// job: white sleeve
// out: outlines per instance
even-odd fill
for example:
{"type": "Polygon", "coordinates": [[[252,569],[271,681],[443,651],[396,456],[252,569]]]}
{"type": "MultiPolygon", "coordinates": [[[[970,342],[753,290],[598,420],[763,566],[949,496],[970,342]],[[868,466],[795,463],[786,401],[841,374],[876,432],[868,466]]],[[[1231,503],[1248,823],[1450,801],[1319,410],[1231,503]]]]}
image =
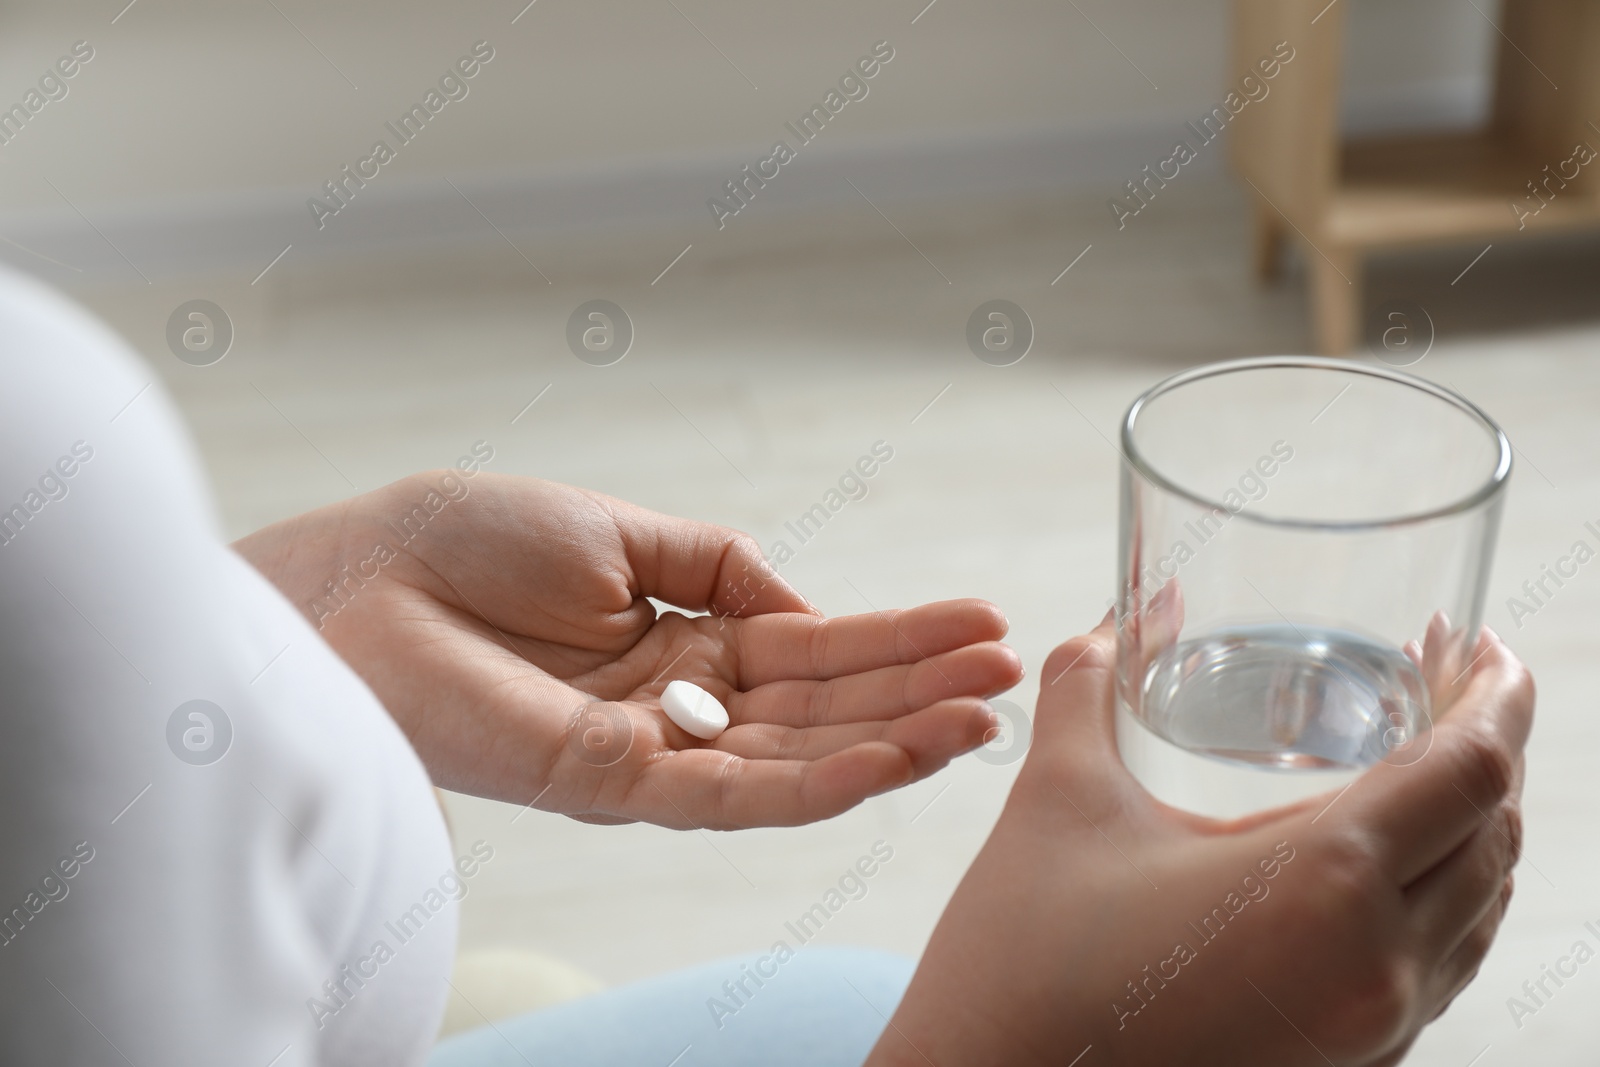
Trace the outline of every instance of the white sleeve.
{"type": "Polygon", "coordinates": [[[440,813],[417,756],[372,693],[275,589],[220,542],[194,452],[156,376],[104,327],[46,288],[0,270],[0,818],[0,1063],[187,1065],[400,1065],[423,1063],[442,1014],[461,893],[440,813]]]}

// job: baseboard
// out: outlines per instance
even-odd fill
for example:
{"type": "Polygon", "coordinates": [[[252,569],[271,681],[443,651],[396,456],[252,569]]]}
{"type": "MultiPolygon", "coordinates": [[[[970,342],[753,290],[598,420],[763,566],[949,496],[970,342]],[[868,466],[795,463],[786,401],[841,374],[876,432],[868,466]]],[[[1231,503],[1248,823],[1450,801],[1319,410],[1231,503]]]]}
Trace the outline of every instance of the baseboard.
{"type": "MultiPolygon", "coordinates": [[[[384,255],[478,242],[540,242],[585,235],[607,241],[643,232],[660,232],[687,241],[718,239],[722,231],[758,228],[869,201],[881,211],[918,202],[1045,192],[1111,195],[1184,133],[1183,123],[1161,118],[1110,128],[932,132],[902,137],[828,141],[826,129],[750,199],[738,215],[719,220],[707,203],[730,180],[771,153],[771,145],[695,156],[620,159],[597,165],[492,173],[413,176],[383,172],[319,227],[306,201],[321,191],[308,188],[254,189],[180,201],[98,205],[25,216],[0,212],[0,259],[60,283],[154,281],[221,272],[249,280],[276,262],[292,265],[316,258],[384,255]]],[[[1445,86],[1398,109],[1395,102],[1361,101],[1351,114],[1355,125],[1458,123],[1471,112],[1470,87],[1445,86]]],[[[1218,172],[1223,152],[1203,153],[1194,170],[1218,172]]]]}

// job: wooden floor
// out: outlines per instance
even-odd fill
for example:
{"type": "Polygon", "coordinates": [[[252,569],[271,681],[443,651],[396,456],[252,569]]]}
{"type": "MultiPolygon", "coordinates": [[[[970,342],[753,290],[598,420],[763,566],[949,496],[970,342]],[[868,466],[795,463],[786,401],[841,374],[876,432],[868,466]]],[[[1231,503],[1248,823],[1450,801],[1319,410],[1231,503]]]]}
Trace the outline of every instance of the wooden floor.
{"type": "MultiPolygon", "coordinates": [[[[585,484],[664,510],[742,526],[769,545],[879,438],[896,450],[866,499],[850,505],[794,559],[787,573],[825,611],[840,614],[957,595],[983,595],[1004,606],[1031,676],[1009,697],[1030,707],[1046,651],[1102,616],[1114,582],[1117,455],[1107,440],[1130,397],[1161,376],[1200,360],[1308,349],[1299,270],[1274,291],[1252,286],[1244,199],[1202,179],[1156,203],[1122,233],[1085,238],[1069,222],[1097,201],[948,205],[895,218],[905,240],[872,214],[810,221],[767,250],[723,255],[707,240],[652,286],[650,280],[682,245],[620,241],[582,269],[563,270],[559,250],[529,250],[556,282],[548,285],[503,247],[310,271],[281,270],[254,289],[215,283],[88,294],[93,303],[153,358],[192,422],[231,534],[456,457],[481,438],[495,446],[493,468],[585,484]],[[235,351],[206,371],[181,366],[164,351],[161,329],[169,307],[201,294],[222,301],[237,322],[235,351]],[[600,296],[624,306],[638,334],[628,357],[609,369],[586,366],[565,350],[565,319],[579,303],[600,296]],[[965,319],[980,302],[999,296],[1022,305],[1037,328],[1033,352],[1008,369],[983,365],[964,346],[965,319]]],[[[1600,833],[1594,822],[1600,742],[1600,568],[1583,572],[1519,629],[1504,602],[1600,518],[1600,248],[1571,241],[1534,247],[1497,245],[1458,278],[1480,247],[1437,250],[1373,264],[1366,279],[1368,308],[1402,295],[1426,306],[1439,336],[1417,370],[1465,391],[1501,420],[1520,451],[1487,617],[1537,670],[1542,705],[1528,765],[1526,856],[1512,913],[1481,976],[1407,1061],[1432,1067],[1592,1064],[1600,969],[1582,971],[1518,1030],[1505,1001],[1580,938],[1600,915],[1600,833]]],[[[617,982],[726,953],[766,946],[878,839],[893,844],[894,859],[824,935],[916,954],[999,809],[1015,770],[966,759],[943,774],[817,827],[711,836],[641,827],[597,828],[464,797],[450,801],[457,834],[500,849],[464,903],[465,944],[536,946],[617,982]]]]}

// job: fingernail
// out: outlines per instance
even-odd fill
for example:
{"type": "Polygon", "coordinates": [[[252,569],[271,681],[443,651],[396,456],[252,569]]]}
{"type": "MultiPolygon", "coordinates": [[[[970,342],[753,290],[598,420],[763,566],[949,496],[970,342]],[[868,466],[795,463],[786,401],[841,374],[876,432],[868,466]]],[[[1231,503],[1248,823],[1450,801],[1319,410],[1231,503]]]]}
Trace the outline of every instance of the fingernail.
{"type": "Polygon", "coordinates": [[[980,715],[983,723],[986,740],[990,731],[1002,729],[1003,721],[988,701],[982,701],[980,708],[980,715]]]}

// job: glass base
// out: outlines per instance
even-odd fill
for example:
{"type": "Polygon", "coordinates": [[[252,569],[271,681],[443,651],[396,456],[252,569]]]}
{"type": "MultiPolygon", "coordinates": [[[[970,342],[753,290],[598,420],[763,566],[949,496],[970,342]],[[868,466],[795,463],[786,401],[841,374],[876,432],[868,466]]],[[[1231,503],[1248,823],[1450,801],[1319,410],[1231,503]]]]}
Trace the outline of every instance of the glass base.
{"type": "Polygon", "coordinates": [[[1119,753],[1133,776],[1156,798],[1173,807],[1215,818],[1232,818],[1294,802],[1327,791],[1340,789],[1361,775],[1363,768],[1342,767],[1329,769],[1284,771],[1262,764],[1243,763],[1199,754],[1182,748],[1154,733],[1130,713],[1124,702],[1117,701],[1116,728],[1119,753]]]}
{"type": "Polygon", "coordinates": [[[1342,787],[1427,723],[1427,691],[1413,662],[1398,649],[1345,630],[1305,625],[1272,624],[1229,628],[1205,633],[1164,650],[1150,665],[1141,687],[1142,721],[1119,701],[1118,741],[1125,762],[1145,787],[1164,802],[1202,814],[1230,817],[1283,804],[1342,787]]]}

